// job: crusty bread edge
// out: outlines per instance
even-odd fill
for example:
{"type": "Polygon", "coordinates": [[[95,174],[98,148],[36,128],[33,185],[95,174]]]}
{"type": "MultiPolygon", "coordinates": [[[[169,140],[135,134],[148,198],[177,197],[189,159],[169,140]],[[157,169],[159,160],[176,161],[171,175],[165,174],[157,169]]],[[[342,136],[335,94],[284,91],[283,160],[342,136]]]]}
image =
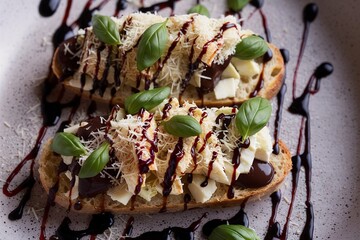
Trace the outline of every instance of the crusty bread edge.
{"type": "MultiPolygon", "coordinates": [[[[283,59],[281,55],[280,51],[274,44],[269,44],[270,50],[271,48],[273,54],[273,58],[269,62],[269,64],[265,64],[264,72],[272,73],[276,69],[277,74],[274,76],[264,76],[264,79],[266,87],[259,91],[258,96],[260,96],[269,99],[273,98],[278,92],[280,90],[283,80],[285,69],[283,59]]],[[[242,103],[245,99],[238,98],[214,99],[208,99],[205,97],[203,99],[198,96],[192,96],[190,97],[183,97],[181,101],[193,101],[197,106],[216,107],[237,105],[242,103]]],[[[76,94],[81,96],[87,99],[91,99],[99,102],[108,103],[111,101],[111,104],[118,104],[123,107],[124,98],[123,96],[115,97],[111,100],[103,98],[97,94],[91,94],[90,91],[81,90],[80,88],[70,85],[68,79],[63,81],[64,86],[68,89],[76,94]]],[[[57,65],[56,58],[57,60],[58,48],[54,54],[52,66],[53,71],[58,78],[61,79],[61,68],[57,65]]],[[[258,81],[260,80],[258,75],[258,81]]]]}
{"type": "MultiPolygon", "coordinates": [[[[220,207],[237,206],[246,200],[250,201],[260,199],[265,196],[269,195],[280,187],[284,180],[291,170],[292,166],[290,151],[282,141],[279,141],[280,151],[279,155],[272,154],[270,161],[281,161],[281,168],[275,174],[274,178],[271,183],[263,187],[255,189],[245,189],[246,193],[240,197],[236,196],[233,200],[226,197],[226,193],[219,199],[214,198],[204,203],[196,203],[193,200],[187,204],[187,209],[199,208],[220,207]]],[[[107,194],[100,194],[91,200],[91,205],[87,202],[83,204],[81,210],[72,210],[83,213],[93,213],[107,211],[115,213],[133,214],[150,213],[157,213],[161,209],[162,205],[151,205],[151,202],[147,202],[138,197],[135,203],[135,208],[131,211],[130,202],[125,206],[119,204],[114,207],[113,202],[107,194]]],[[[46,192],[55,184],[56,178],[49,176],[52,174],[56,174],[58,166],[62,160],[60,156],[54,154],[51,149],[51,139],[44,146],[43,151],[40,157],[39,166],[40,180],[46,192]]],[[[182,201],[176,203],[172,203],[172,197],[170,194],[166,208],[168,212],[184,211],[184,202],[182,201]]],[[[69,208],[69,198],[64,194],[59,191],[54,201],[65,208],[69,208]]],[[[60,191],[61,189],[61,182],[60,180],[60,191]]],[[[74,204],[75,200],[71,202],[74,204]]],[[[159,194],[158,197],[162,198],[159,194]]]]}

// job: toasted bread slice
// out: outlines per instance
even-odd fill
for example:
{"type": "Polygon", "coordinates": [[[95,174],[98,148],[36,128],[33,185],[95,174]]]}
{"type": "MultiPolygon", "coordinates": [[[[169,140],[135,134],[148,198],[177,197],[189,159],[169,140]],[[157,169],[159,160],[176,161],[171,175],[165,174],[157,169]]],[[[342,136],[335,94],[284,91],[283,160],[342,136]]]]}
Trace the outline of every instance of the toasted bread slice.
{"type": "MultiPolygon", "coordinates": [[[[274,177],[268,185],[260,188],[247,188],[235,189],[235,197],[232,199],[228,199],[227,195],[228,185],[220,184],[210,200],[204,203],[197,203],[192,199],[187,205],[187,209],[198,208],[235,206],[246,200],[255,200],[270,194],[278,189],[290,171],[292,165],[290,152],[283,142],[280,141],[279,145],[281,149],[279,155],[272,154],[269,161],[274,168],[274,177]]],[[[138,196],[134,205],[134,209],[131,209],[131,205],[130,201],[126,206],[114,201],[106,194],[100,194],[95,197],[82,199],[82,209],[77,211],[84,213],[94,213],[108,211],[115,213],[154,213],[159,212],[162,207],[163,201],[163,197],[159,194],[153,198],[149,203],[138,196]]],[[[39,167],[40,179],[43,186],[48,193],[57,181],[58,177],[57,172],[62,159],[59,155],[54,154],[51,148],[51,139],[45,145],[40,160],[39,167]]],[[[55,200],[58,204],[66,208],[69,207],[69,199],[64,193],[68,192],[70,188],[70,180],[62,173],[59,177],[59,188],[55,200]]],[[[178,195],[169,195],[167,201],[166,210],[172,212],[184,210],[184,194],[178,195]]],[[[73,199],[72,204],[76,204],[73,199]]]]}
{"type": "MultiPolygon", "coordinates": [[[[135,13],[118,19],[113,19],[118,23],[122,44],[116,48],[102,45],[93,33],[91,28],[87,29],[84,35],[80,35],[79,65],[74,74],[62,81],[66,88],[82,96],[103,102],[123,105],[125,98],[137,90],[143,90],[152,86],[152,84],[159,86],[170,86],[172,90],[172,96],[178,98],[182,101],[193,101],[199,106],[228,106],[238,104],[250,98],[252,94],[270,99],[276,95],[281,86],[284,73],[284,63],[279,50],[276,46],[269,44],[273,57],[265,63],[262,57],[253,61],[257,69],[254,74],[248,75],[236,68],[238,72],[234,78],[236,87],[227,87],[221,91],[233,90],[232,94],[225,94],[225,97],[216,97],[213,86],[207,91],[202,90],[207,87],[203,75],[207,69],[212,67],[233,64],[233,59],[229,61],[234,53],[236,44],[240,42],[243,37],[253,34],[250,30],[241,30],[240,25],[236,23],[236,19],[230,16],[219,19],[211,19],[197,14],[176,16],[170,17],[167,26],[169,38],[164,55],[155,65],[139,73],[136,67],[136,57],[137,45],[142,34],[151,24],[166,21],[163,17],[152,14],[135,13]],[[81,87],[80,78],[86,79],[86,83],[81,87]],[[189,72],[189,69],[195,67],[194,72],[189,72]],[[188,74],[191,79],[184,80],[188,74]],[[100,85],[105,88],[99,91],[100,85]],[[224,30],[224,26],[231,26],[224,30]],[[257,87],[263,82],[262,87],[257,87]],[[185,83],[186,88],[182,89],[185,83]]],[[[64,65],[59,56],[63,54],[60,46],[56,51],[53,59],[52,68],[56,76],[61,80],[64,76],[64,65]]],[[[216,79],[210,80],[215,87],[218,82],[230,77],[217,74],[216,79]]]]}

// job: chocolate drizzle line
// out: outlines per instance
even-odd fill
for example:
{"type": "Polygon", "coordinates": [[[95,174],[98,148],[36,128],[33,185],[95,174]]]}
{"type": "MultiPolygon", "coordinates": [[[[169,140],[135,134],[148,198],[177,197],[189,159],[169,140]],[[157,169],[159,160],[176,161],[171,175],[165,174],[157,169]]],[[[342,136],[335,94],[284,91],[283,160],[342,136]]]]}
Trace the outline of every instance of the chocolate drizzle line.
{"type": "Polygon", "coordinates": [[[174,150],[171,154],[168,165],[168,167],[166,170],[163,182],[162,181],[163,193],[162,191],[163,197],[163,205],[160,211],[161,212],[165,212],[166,210],[167,198],[170,194],[172,190],[172,186],[175,179],[176,167],[177,169],[178,164],[184,156],[183,142],[183,138],[181,136],[178,140],[177,144],[175,146],[174,150]]]}
{"type": "MultiPolygon", "coordinates": [[[[155,129],[154,136],[153,140],[152,138],[151,140],[147,134],[147,130],[151,127],[151,122],[154,116],[154,114],[149,114],[148,118],[144,120],[145,124],[142,127],[141,132],[142,134],[141,141],[145,139],[150,145],[150,155],[148,159],[141,159],[142,153],[142,149],[141,149],[139,144],[137,142],[135,145],[135,151],[137,156],[138,162],[138,170],[139,168],[138,180],[137,184],[135,188],[134,196],[132,198],[132,205],[131,209],[134,209],[134,203],[137,195],[140,193],[142,184],[143,184],[143,176],[141,175],[148,173],[150,169],[149,168],[150,165],[154,163],[155,156],[155,152],[159,151],[158,150],[157,145],[157,133],[158,129],[155,129]]],[[[143,108],[138,112],[138,117],[142,119],[144,118],[145,109],[143,108]]]]}
{"type": "Polygon", "coordinates": [[[203,225],[202,229],[202,233],[206,236],[208,237],[215,228],[221,225],[228,224],[233,224],[242,225],[246,227],[249,227],[249,220],[247,215],[245,211],[244,211],[247,200],[246,198],[242,203],[241,206],[240,210],[231,218],[226,220],[220,219],[214,219],[207,222],[203,225]]]}
{"type": "Polygon", "coordinates": [[[193,75],[195,71],[199,66],[202,61],[203,56],[207,53],[208,47],[211,43],[219,41],[222,38],[225,31],[232,28],[237,28],[236,24],[228,22],[226,22],[220,27],[219,32],[212,39],[205,43],[199,55],[195,61],[196,62],[192,62],[193,57],[194,53],[194,46],[196,41],[196,37],[194,40],[189,58],[190,63],[188,71],[185,76],[181,83],[181,89],[180,93],[182,94],[186,88],[189,83],[191,78],[193,75]]]}
{"type": "MultiPolygon", "coordinates": [[[[83,29],[90,26],[92,17],[95,11],[101,10],[110,0],[103,0],[96,6],[91,9],[90,8],[94,0],[88,0],[79,16],[74,22],[69,25],[67,23],[71,8],[72,4],[72,0],[67,0],[67,4],[64,16],[61,24],[54,33],[53,36],[52,41],[55,48],[61,43],[65,40],[69,38],[74,36],[73,30],[77,27],[83,29]]],[[[39,7],[39,11],[42,16],[51,15],[57,10],[58,4],[56,7],[55,3],[59,4],[60,0],[41,0],[39,7]]],[[[115,9],[114,16],[117,16],[121,10],[127,9],[127,2],[124,0],[117,0],[115,9]]]]}
{"type": "Polygon", "coordinates": [[[270,195],[272,204],[272,212],[269,221],[268,229],[265,237],[264,240],[271,240],[278,239],[280,238],[281,230],[280,224],[277,222],[276,221],[276,217],[278,210],[279,205],[281,200],[282,195],[280,190],[278,190],[270,195]]]}
{"type": "MultiPolygon", "coordinates": [[[[311,172],[310,127],[309,99],[311,94],[315,94],[319,91],[321,79],[331,74],[333,70],[333,66],[329,63],[323,63],[317,67],[313,75],[311,76],[305,89],[300,97],[295,98],[297,72],[303,55],[307,39],[310,23],[314,21],[318,12],[317,4],[311,3],[304,8],[304,29],[303,36],[293,80],[293,102],[288,110],[292,113],[297,114],[302,116],[297,153],[292,157],[293,165],[292,175],[293,177],[292,200],[289,209],[287,219],[282,233],[279,225],[276,221],[276,215],[281,196],[281,192],[276,192],[271,195],[272,205],[272,213],[269,223],[269,228],[265,239],[270,239],[279,238],[283,240],[287,238],[287,233],[288,223],[290,219],[297,188],[301,166],[305,167],[305,178],[307,191],[306,206],[306,221],[304,229],[300,237],[301,240],[313,238],[314,217],[313,208],[311,201],[311,172]],[[301,154],[301,147],[304,143],[304,150],[301,154]],[[305,138],[303,143],[303,130],[305,138]]],[[[26,188],[26,191],[18,207],[9,214],[9,219],[14,220],[21,218],[24,207],[31,195],[31,191],[35,181],[33,175],[34,160],[38,153],[43,138],[46,132],[48,127],[54,126],[58,123],[63,108],[68,107],[72,108],[68,119],[60,124],[59,132],[70,123],[80,103],[81,97],[75,97],[68,103],[61,103],[64,93],[64,88],[62,88],[55,102],[50,102],[46,99],[53,91],[59,81],[51,72],[45,81],[42,100],[42,106],[43,124],[38,133],[37,139],[33,148],[19,164],[9,176],[3,188],[3,192],[6,196],[11,197],[16,195],[26,188]],[[25,180],[12,190],[10,190],[10,185],[13,180],[27,162],[30,162],[30,174],[25,180]]],[[[71,25],[67,25],[67,21],[73,0],[67,0],[67,4],[62,23],[53,36],[53,40],[54,46],[73,35],[73,29],[77,26],[81,27],[88,26],[94,10],[100,10],[109,0],[104,0],[96,7],[90,10],[92,0],[88,0],[83,11],[78,19],[71,25]]],[[[90,224],[88,233],[82,236],[91,235],[91,239],[95,238],[96,234],[100,234],[112,225],[113,217],[107,213],[103,213],[92,217],[102,220],[96,222],[93,226],[103,226],[94,231],[92,226],[93,220],[90,224]],[[99,215],[107,215],[106,220],[99,215]]],[[[57,192],[58,182],[50,190],[42,222],[40,239],[45,239],[45,226],[50,208],[57,192]]],[[[60,0],[41,0],[39,7],[39,11],[42,16],[50,16],[57,10],[60,0]]],[[[69,228],[70,220],[66,217],[55,235],[71,233],[67,239],[80,239],[85,230],[79,231],[73,231],[69,228]]],[[[267,40],[271,42],[271,35],[267,25],[266,18],[261,8],[264,1],[253,1],[249,2],[259,10],[267,40]]],[[[284,83],[278,96],[278,103],[277,124],[276,131],[279,131],[281,120],[281,112],[283,101],[283,97],[286,91],[286,84],[284,83]]],[[[244,211],[245,203],[244,203],[238,214],[228,221],[233,223],[233,218],[238,215],[240,216],[240,223],[248,227],[248,219],[244,211]]],[[[170,6],[173,14],[174,3],[178,0],[171,0],[166,2],[156,4],[150,7],[159,10],[170,6]]],[[[169,228],[162,231],[168,238],[171,232],[175,233],[183,231],[183,228],[177,230],[177,228],[169,228]]],[[[117,0],[116,9],[114,15],[118,15],[119,11],[127,7],[122,5],[125,1],[117,0]]],[[[150,238],[139,238],[147,233],[135,238],[125,238],[128,239],[152,239],[150,238]]],[[[74,204],[81,209],[81,200],[74,204]]],[[[59,173],[65,170],[64,166],[59,166],[59,173]]],[[[191,76],[194,70],[193,65],[189,70],[191,76]]],[[[214,222],[224,221],[215,218],[214,222]]],[[[147,235],[159,239],[156,235],[147,235]]],[[[282,54],[285,62],[284,52],[282,49],[282,54]]],[[[277,150],[274,143],[274,153],[277,150]]],[[[118,74],[115,70],[114,76],[118,74]]],[[[132,231],[127,231],[129,235],[132,231]]],[[[185,205],[187,201],[184,200],[185,205]]],[[[197,226],[192,232],[196,230],[197,226]]]]}
{"type": "Polygon", "coordinates": [[[167,1],[159,2],[147,7],[143,7],[143,1],[142,3],[142,7],[139,8],[139,11],[142,12],[157,12],[161,10],[166,8],[170,8],[171,10],[170,16],[173,16],[174,14],[175,2],[181,1],[179,0],[169,0],[167,1]]]}
{"type": "Polygon", "coordinates": [[[272,39],[270,29],[268,26],[267,19],[265,14],[262,9],[264,2],[264,0],[253,0],[249,2],[252,5],[258,10],[261,17],[262,21],[263,28],[265,33],[267,42],[272,42],[272,39]]]}
{"type": "Polygon", "coordinates": [[[161,231],[152,231],[146,232],[137,237],[130,237],[133,228],[134,218],[132,217],[131,216],[127,222],[125,230],[123,232],[122,237],[121,235],[120,240],[169,240],[171,236],[172,235],[173,235],[175,239],[184,240],[195,240],[195,232],[199,227],[203,218],[207,217],[208,213],[204,213],[201,218],[190,224],[190,226],[186,228],[178,227],[171,227],[164,229],[161,231]]]}
{"type": "Polygon", "coordinates": [[[261,71],[258,82],[253,92],[251,92],[249,97],[251,98],[256,97],[262,88],[263,88],[264,84],[264,71],[266,66],[265,66],[267,62],[271,60],[273,56],[271,49],[268,49],[268,50],[263,57],[263,62],[261,71]]]}
{"type": "Polygon", "coordinates": [[[177,36],[173,42],[171,44],[164,58],[159,65],[151,81],[152,81],[153,83],[160,73],[163,67],[164,66],[171,55],[173,50],[175,49],[181,38],[181,37],[185,36],[190,25],[194,22],[194,18],[192,16],[191,19],[183,24],[177,36]]]}
{"type": "Polygon", "coordinates": [[[284,77],[283,75],[282,85],[278,94],[277,95],[277,108],[275,120],[274,125],[274,136],[273,153],[277,155],[278,155],[280,150],[279,147],[279,135],[281,127],[282,117],[282,113],[285,95],[287,91],[287,86],[285,81],[286,79],[286,64],[288,63],[289,59],[289,51],[286,49],[280,49],[281,54],[284,61],[285,66],[284,77]]]}
{"type": "MultiPolygon", "coordinates": [[[[197,156],[197,148],[200,138],[200,136],[197,136],[195,139],[193,144],[190,150],[190,152],[193,162],[194,166],[190,173],[189,173],[187,177],[187,181],[188,183],[192,183],[193,177],[193,172],[197,169],[198,165],[197,156]]],[[[208,115],[208,113],[204,111],[201,116],[201,117],[199,122],[201,126],[204,120],[208,115]]],[[[188,111],[189,111],[189,115],[193,114],[191,113],[198,107],[190,107],[188,111]]],[[[216,159],[217,154],[216,152],[213,152],[213,159],[215,157],[216,159]]],[[[206,179],[203,183],[206,187],[207,183],[208,179],[206,179]]],[[[212,167],[212,163],[210,163],[211,165],[212,167]]],[[[203,150],[199,151],[200,152],[203,150]]],[[[211,173],[211,170],[210,171],[211,173]]]]}
{"type": "Polygon", "coordinates": [[[296,83],[298,70],[300,65],[305,48],[306,45],[309,32],[310,24],[316,19],[318,12],[318,6],[314,3],[308,3],[310,4],[306,5],[303,11],[303,17],[304,27],[301,44],[296,65],[293,78],[293,89],[292,91],[293,99],[295,99],[296,87],[296,83]]]}
{"type": "Polygon", "coordinates": [[[114,224],[114,215],[110,213],[106,212],[101,213],[92,215],[91,221],[90,222],[87,228],[83,230],[71,230],[69,224],[70,226],[71,220],[67,217],[65,217],[58,229],[56,231],[55,235],[51,236],[50,240],[64,239],[69,240],[79,240],[85,236],[91,235],[91,239],[95,239],[95,236],[102,233],[114,224]]]}
{"type": "Polygon", "coordinates": [[[289,108],[289,112],[298,115],[302,116],[300,127],[299,138],[296,155],[292,157],[293,166],[292,173],[292,196],[286,222],[283,231],[281,235],[281,239],[286,239],[287,237],[288,226],[292,211],[299,179],[300,169],[303,166],[305,170],[305,176],[306,190],[307,194],[305,203],[306,207],[306,219],[305,226],[300,237],[300,240],[313,239],[314,221],[314,216],[313,207],[311,201],[311,179],[312,167],[311,144],[310,118],[309,105],[310,95],[315,94],[320,90],[321,79],[330,75],[333,71],[333,67],[330,63],[324,62],[318,66],[313,74],[310,78],[301,96],[294,99],[289,108]],[[304,143],[304,149],[301,154],[301,147],[304,143]],[[305,137],[303,141],[303,136],[305,137]]]}
{"type": "Polygon", "coordinates": [[[56,11],[60,3],[60,0],[41,0],[39,6],[39,12],[41,16],[45,17],[49,17],[53,15],[56,11]]]}
{"type": "Polygon", "coordinates": [[[231,179],[227,194],[227,197],[230,199],[234,198],[234,186],[236,179],[236,171],[237,169],[240,165],[240,160],[241,152],[240,152],[242,148],[248,148],[250,145],[250,140],[249,138],[244,141],[244,143],[242,143],[242,139],[241,138],[237,140],[236,146],[233,152],[232,162],[233,166],[233,170],[231,179]]]}

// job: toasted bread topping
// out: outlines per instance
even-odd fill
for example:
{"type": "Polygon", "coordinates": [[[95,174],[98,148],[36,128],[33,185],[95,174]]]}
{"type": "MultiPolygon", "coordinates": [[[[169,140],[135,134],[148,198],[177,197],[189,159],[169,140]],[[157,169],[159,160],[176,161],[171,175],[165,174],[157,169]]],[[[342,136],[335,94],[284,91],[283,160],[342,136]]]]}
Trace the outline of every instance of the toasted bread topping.
{"type": "MultiPolygon", "coordinates": [[[[246,144],[240,144],[240,137],[233,120],[238,108],[225,107],[221,108],[198,108],[195,104],[187,103],[181,106],[176,98],[171,98],[166,101],[152,113],[142,109],[136,115],[126,115],[123,109],[116,107],[108,119],[98,117],[68,128],[64,131],[77,133],[89,154],[105,140],[111,142],[111,160],[104,169],[97,177],[105,179],[110,185],[103,188],[113,200],[127,204],[131,197],[138,195],[149,202],[156,194],[161,194],[165,197],[170,194],[174,195],[183,194],[185,190],[190,192],[197,202],[205,202],[210,199],[219,184],[240,186],[236,181],[240,174],[245,174],[251,171],[254,159],[258,161],[268,162],[272,151],[272,143],[269,130],[266,126],[256,134],[250,137],[246,144]],[[167,121],[176,115],[190,115],[198,121],[202,129],[202,133],[198,136],[184,138],[173,136],[165,131],[162,122],[167,121]]],[[[87,156],[82,156],[76,160],[63,157],[63,161],[67,164],[72,164],[75,160],[80,167],[87,156]]],[[[76,178],[74,187],[81,187],[82,181],[76,178]]],[[[73,190],[71,198],[76,198],[79,190],[73,190]]],[[[67,172],[68,179],[72,179],[70,172],[67,172]]]]}

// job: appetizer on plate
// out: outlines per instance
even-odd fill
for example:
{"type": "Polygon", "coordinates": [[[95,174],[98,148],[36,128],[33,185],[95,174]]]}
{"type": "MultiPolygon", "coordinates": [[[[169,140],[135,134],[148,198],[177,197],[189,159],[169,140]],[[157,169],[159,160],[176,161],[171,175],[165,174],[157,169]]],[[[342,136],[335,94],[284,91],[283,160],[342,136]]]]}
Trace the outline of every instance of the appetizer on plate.
{"type": "Polygon", "coordinates": [[[281,141],[279,155],[272,154],[272,140],[267,124],[271,114],[271,106],[268,100],[258,97],[246,101],[241,107],[199,108],[193,103],[186,102],[181,106],[177,98],[164,99],[171,93],[168,86],[138,93],[129,97],[125,102],[125,109],[115,106],[109,117],[96,117],[76,124],[59,133],[46,145],[40,160],[40,179],[47,192],[54,186],[58,187],[55,201],[63,206],[85,212],[101,212],[105,211],[118,212],[146,213],[164,211],[178,211],[188,208],[237,205],[248,198],[258,198],[277,189],[291,169],[291,160],[289,150],[281,141]]]}
{"type": "Polygon", "coordinates": [[[125,99],[132,93],[157,87],[169,86],[171,90],[171,96],[178,98],[182,104],[185,101],[193,101],[200,106],[226,106],[240,103],[254,96],[261,96],[269,99],[276,95],[281,86],[284,72],[284,63],[278,48],[268,43],[251,31],[242,29],[233,16],[216,19],[197,14],[182,15],[165,18],[158,15],[147,13],[134,13],[118,19],[96,15],[93,19],[93,26],[79,32],[77,36],[64,42],[57,48],[53,60],[52,68],[57,77],[62,80],[66,87],[78,93],[96,100],[123,105],[125,99]]]}

